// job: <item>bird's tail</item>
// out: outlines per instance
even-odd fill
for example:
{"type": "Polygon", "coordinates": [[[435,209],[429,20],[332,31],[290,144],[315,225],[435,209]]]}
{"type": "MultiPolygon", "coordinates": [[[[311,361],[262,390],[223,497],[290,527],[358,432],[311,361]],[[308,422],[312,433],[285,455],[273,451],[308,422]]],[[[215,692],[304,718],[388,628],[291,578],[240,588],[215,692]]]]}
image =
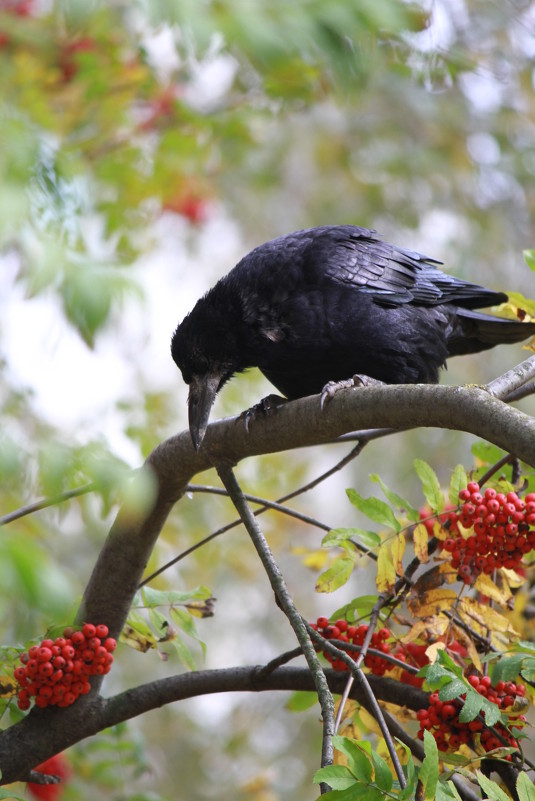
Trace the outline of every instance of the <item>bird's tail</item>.
{"type": "Polygon", "coordinates": [[[485,314],[462,308],[457,308],[457,325],[448,340],[448,348],[450,356],[474,353],[489,349],[499,344],[512,344],[521,342],[535,335],[535,322],[522,322],[485,314]]]}

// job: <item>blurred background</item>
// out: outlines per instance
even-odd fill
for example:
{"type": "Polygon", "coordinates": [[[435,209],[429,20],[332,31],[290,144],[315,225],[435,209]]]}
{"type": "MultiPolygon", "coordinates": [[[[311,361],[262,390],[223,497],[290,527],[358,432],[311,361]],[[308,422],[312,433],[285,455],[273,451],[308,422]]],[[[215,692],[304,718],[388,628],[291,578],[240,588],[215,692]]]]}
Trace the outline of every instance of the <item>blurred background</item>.
{"type": "MultiPolygon", "coordinates": [[[[0,641],[19,647],[71,618],[118,505],[129,500],[127,476],[161,440],[186,427],[186,389],[168,351],[173,330],[201,294],[255,245],[291,230],[323,224],[353,223],[377,229],[386,239],[444,261],[447,271],[490,287],[534,295],[533,275],[523,261],[522,250],[534,247],[535,155],[535,3],[519,1],[435,0],[408,3],[395,0],[218,0],[90,1],[0,0],[0,514],[96,481],[98,490],[11,523],[3,529],[0,547],[0,641]]],[[[288,711],[284,695],[273,697],[207,697],[160,710],[69,750],[73,772],[64,799],[178,799],[232,801],[313,798],[321,732],[316,705],[307,714],[288,711]]],[[[235,528],[153,581],[154,588],[186,591],[205,584],[217,599],[214,616],[195,623],[207,655],[183,631],[180,636],[202,668],[261,663],[294,646],[292,632],[276,606],[244,531],[235,528]]],[[[417,506],[424,503],[412,468],[415,455],[429,461],[446,485],[456,463],[473,466],[470,436],[422,430],[369,445],[359,459],[295,505],[330,526],[363,525],[343,493],[350,486],[366,497],[377,489],[368,476],[376,472],[417,506]]],[[[330,614],[353,595],[374,590],[365,575],[331,597],[316,596],[313,584],[329,557],[320,548],[323,532],[272,514],[262,520],[303,615],[330,614]]],[[[347,452],[347,444],[246,461],[237,470],[245,490],[274,499],[327,469],[347,452]]],[[[233,517],[226,499],[194,494],[176,507],[160,539],[149,569],[155,569],[233,517]]],[[[173,648],[140,652],[122,645],[105,693],[185,669],[173,648]]],[[[518,345],[451,362],[444,383],[484,383],[528,356],[518,345]]],[[[217,401],[213,416],[235,415],[272,390],[253,370],[230,383],[217,401]]],[[[4,702],[4,726],[17,717],[12,703],[4,702]]],[[[218,484],[209,472],[198,480],[218,484]]]]}

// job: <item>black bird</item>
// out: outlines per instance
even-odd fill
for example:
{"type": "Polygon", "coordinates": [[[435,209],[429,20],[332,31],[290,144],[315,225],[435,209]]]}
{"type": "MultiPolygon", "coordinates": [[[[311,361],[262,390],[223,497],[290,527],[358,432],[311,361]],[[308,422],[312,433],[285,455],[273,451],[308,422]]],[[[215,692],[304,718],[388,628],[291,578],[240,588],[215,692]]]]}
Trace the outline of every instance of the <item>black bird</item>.
{"type": "Polygon", "coordinates": [[[446,274],[435,267],[441,262],[382,241],[373,230],[348,225],[316,227],[285,235],[257,247],[245,257],[202,298],[178,326],[172,338],[171,353],[189,387],[189,425],[194,447],[200,449],[216,394],[233,375],[255,365],[289,400],[321,392],[325,384],[363,374],[387,383],[437,383],[439,370],[450,356],[479,352],[501,343],[517,343],[535,334],[535,325],[479,313],[473,310],[506,302],[508,296],[446,274]]]}

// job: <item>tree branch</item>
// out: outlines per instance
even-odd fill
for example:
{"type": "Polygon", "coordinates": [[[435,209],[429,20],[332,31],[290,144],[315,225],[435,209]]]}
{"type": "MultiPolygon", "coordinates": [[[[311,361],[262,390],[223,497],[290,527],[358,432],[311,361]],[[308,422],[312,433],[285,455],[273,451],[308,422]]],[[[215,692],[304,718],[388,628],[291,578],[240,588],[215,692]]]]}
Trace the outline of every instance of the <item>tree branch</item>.
{"type": "MultiPolygon", "coordinates": [[[[268,418],[257,417],[246,432],[243,420],[239,418],[220,420],[209,426],[203,447],[198,454],[193,449],[188,431],[162,442],[149,456],[143,469],[154,478],[156,493],[150,508],[136,518],[129,509],[120,510],[100,553],[84,593],[76,621],[90,620],[108,624],[112,636],[117,636],[124,625],[132,600],[158,536],[173,505],[179,500],[193,476],[223,459],[236,463],[247,457],[331,442],[344,434],[364,429],[394,428],[398,430],[426,426],[465,431],[491,442],[535,467],[535,420],[501,401],[482,388],[418,385],[400,385],[340,390],[321,410],[318,396],[300,399],[284,405],[268,418]]],[[[19,723],[0,733],[0,769],[5,783],[27,775],[30,768],[71,744],[100,730],[102,699],[96,694],[101,681],[95,677],[92,692],[67,709],[34,710],[19,723]]],[[[512,381],[508,379],[498,391],[511,391],[512,381]]],[[[518,368],[525,380],[527,367],[518,368]]]]}
{"type": "MultiPolygon", "coordinates": [[[[283,576],[275,560],[256,519],[250,509],[232,470],[227,464],[219,464],[216,469],[245,526],[261,560],[276,597],[278,604],[288,619],[299,642],[313,678],[322,712],[323,726],[323,738],[321,766],[331,765],[333,761],[333,749],[332,738],[335,732],[335,724],[334,701],[327,684],[322,667],[310,638],[307,628],[292,599],[283,576]]],[[[322,785],[322,793],[328,791],[329,787],[322,785]]]]}

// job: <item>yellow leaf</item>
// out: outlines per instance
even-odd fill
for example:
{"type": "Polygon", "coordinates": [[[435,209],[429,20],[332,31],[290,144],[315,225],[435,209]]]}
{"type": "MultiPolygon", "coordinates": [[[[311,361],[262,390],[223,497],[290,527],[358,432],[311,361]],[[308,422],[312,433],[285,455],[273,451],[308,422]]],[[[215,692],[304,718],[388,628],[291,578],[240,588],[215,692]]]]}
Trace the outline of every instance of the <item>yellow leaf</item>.
{"type": "Polygon", "coordinates": [[[450,624],[448,618],[443,615],[436,615],[424,620],[417,621],[401,639],[402,643],[406,644],[414,641],[421,637],[423,640],[427,641],[431,638],[437,639],[443,635],[450,624]]]}
{"type": "Polygon", "coordinates": [[[472,638],[467,636],[465,632],[454,624],[452,630],[458,642],[467,649],[469,658],[478,672],[482,673],[482,666],[479,655],[472,638]]]}
{"type": "Polygon", "coordinates": [[[419,595],[411,593],[408,600],[408,605],[413,615],[420,618],[429,617],[437,615],[444,609],[450,609],[457,597],[457,592],[447,589],[434,589],[419,595]]]}
{"type": "Polygon", "coordinates": [[[388,543],[385,543],[380,546],[378,553],[376,583],[378,591],[388,593],[393,590],[396,578],[396,573],[389,551],[388,543]]]}
{"type": "Polygon", "coordinates": [[[413,538],[415,555],[421,563],[426,563],[429,561],[428,550],[428,533],[426,527],[420,523],[413,528],[413,538]]]}
{"type": "Polygon", "coordinates": [[[478,633],[484,636],[490,636],[493,643],[498,647],[509,639],[520,636],[519,632],[515,630],[507,618],[489,606],[480,603],[470,598],[466,597],[461,599],[458,612],[461,619],[478,633]],[[508,634],[507,638],[499,635],[508,634]]]}
{"type": "Polygon", "coordinates": [[[404,574],[402,560],[406,544],[405,536],[400,532],[395,538],[391,546],[392,559],[395,571],[398,576],[403,576],[404,574]]]}
{"type": "Polygon", "coordinates": [[[526,581],[525,577],[521,576],[512,569],[502,568],[500,572],[507,582],[510,588],[517,588],[523,585],[526,581]]]}
{"type": "Polygon", "coordinates": [[[324,549],[312,550],[308,548],[293,548],[292,553],[301,557],[302,563],[307,567],[313,570],[322,570],[325,566],[327,562],[331,557],[329,553],[324,549]]]}
{"type": "Polygon", "coordinates": [[[511,597],[511,593],[504,590],[503,591],[489,578],[491,577],[482,572],[477,578],[474,584],[474,588],[481,594],[490,598],[505,607],[507,600],[511,597]]]}

